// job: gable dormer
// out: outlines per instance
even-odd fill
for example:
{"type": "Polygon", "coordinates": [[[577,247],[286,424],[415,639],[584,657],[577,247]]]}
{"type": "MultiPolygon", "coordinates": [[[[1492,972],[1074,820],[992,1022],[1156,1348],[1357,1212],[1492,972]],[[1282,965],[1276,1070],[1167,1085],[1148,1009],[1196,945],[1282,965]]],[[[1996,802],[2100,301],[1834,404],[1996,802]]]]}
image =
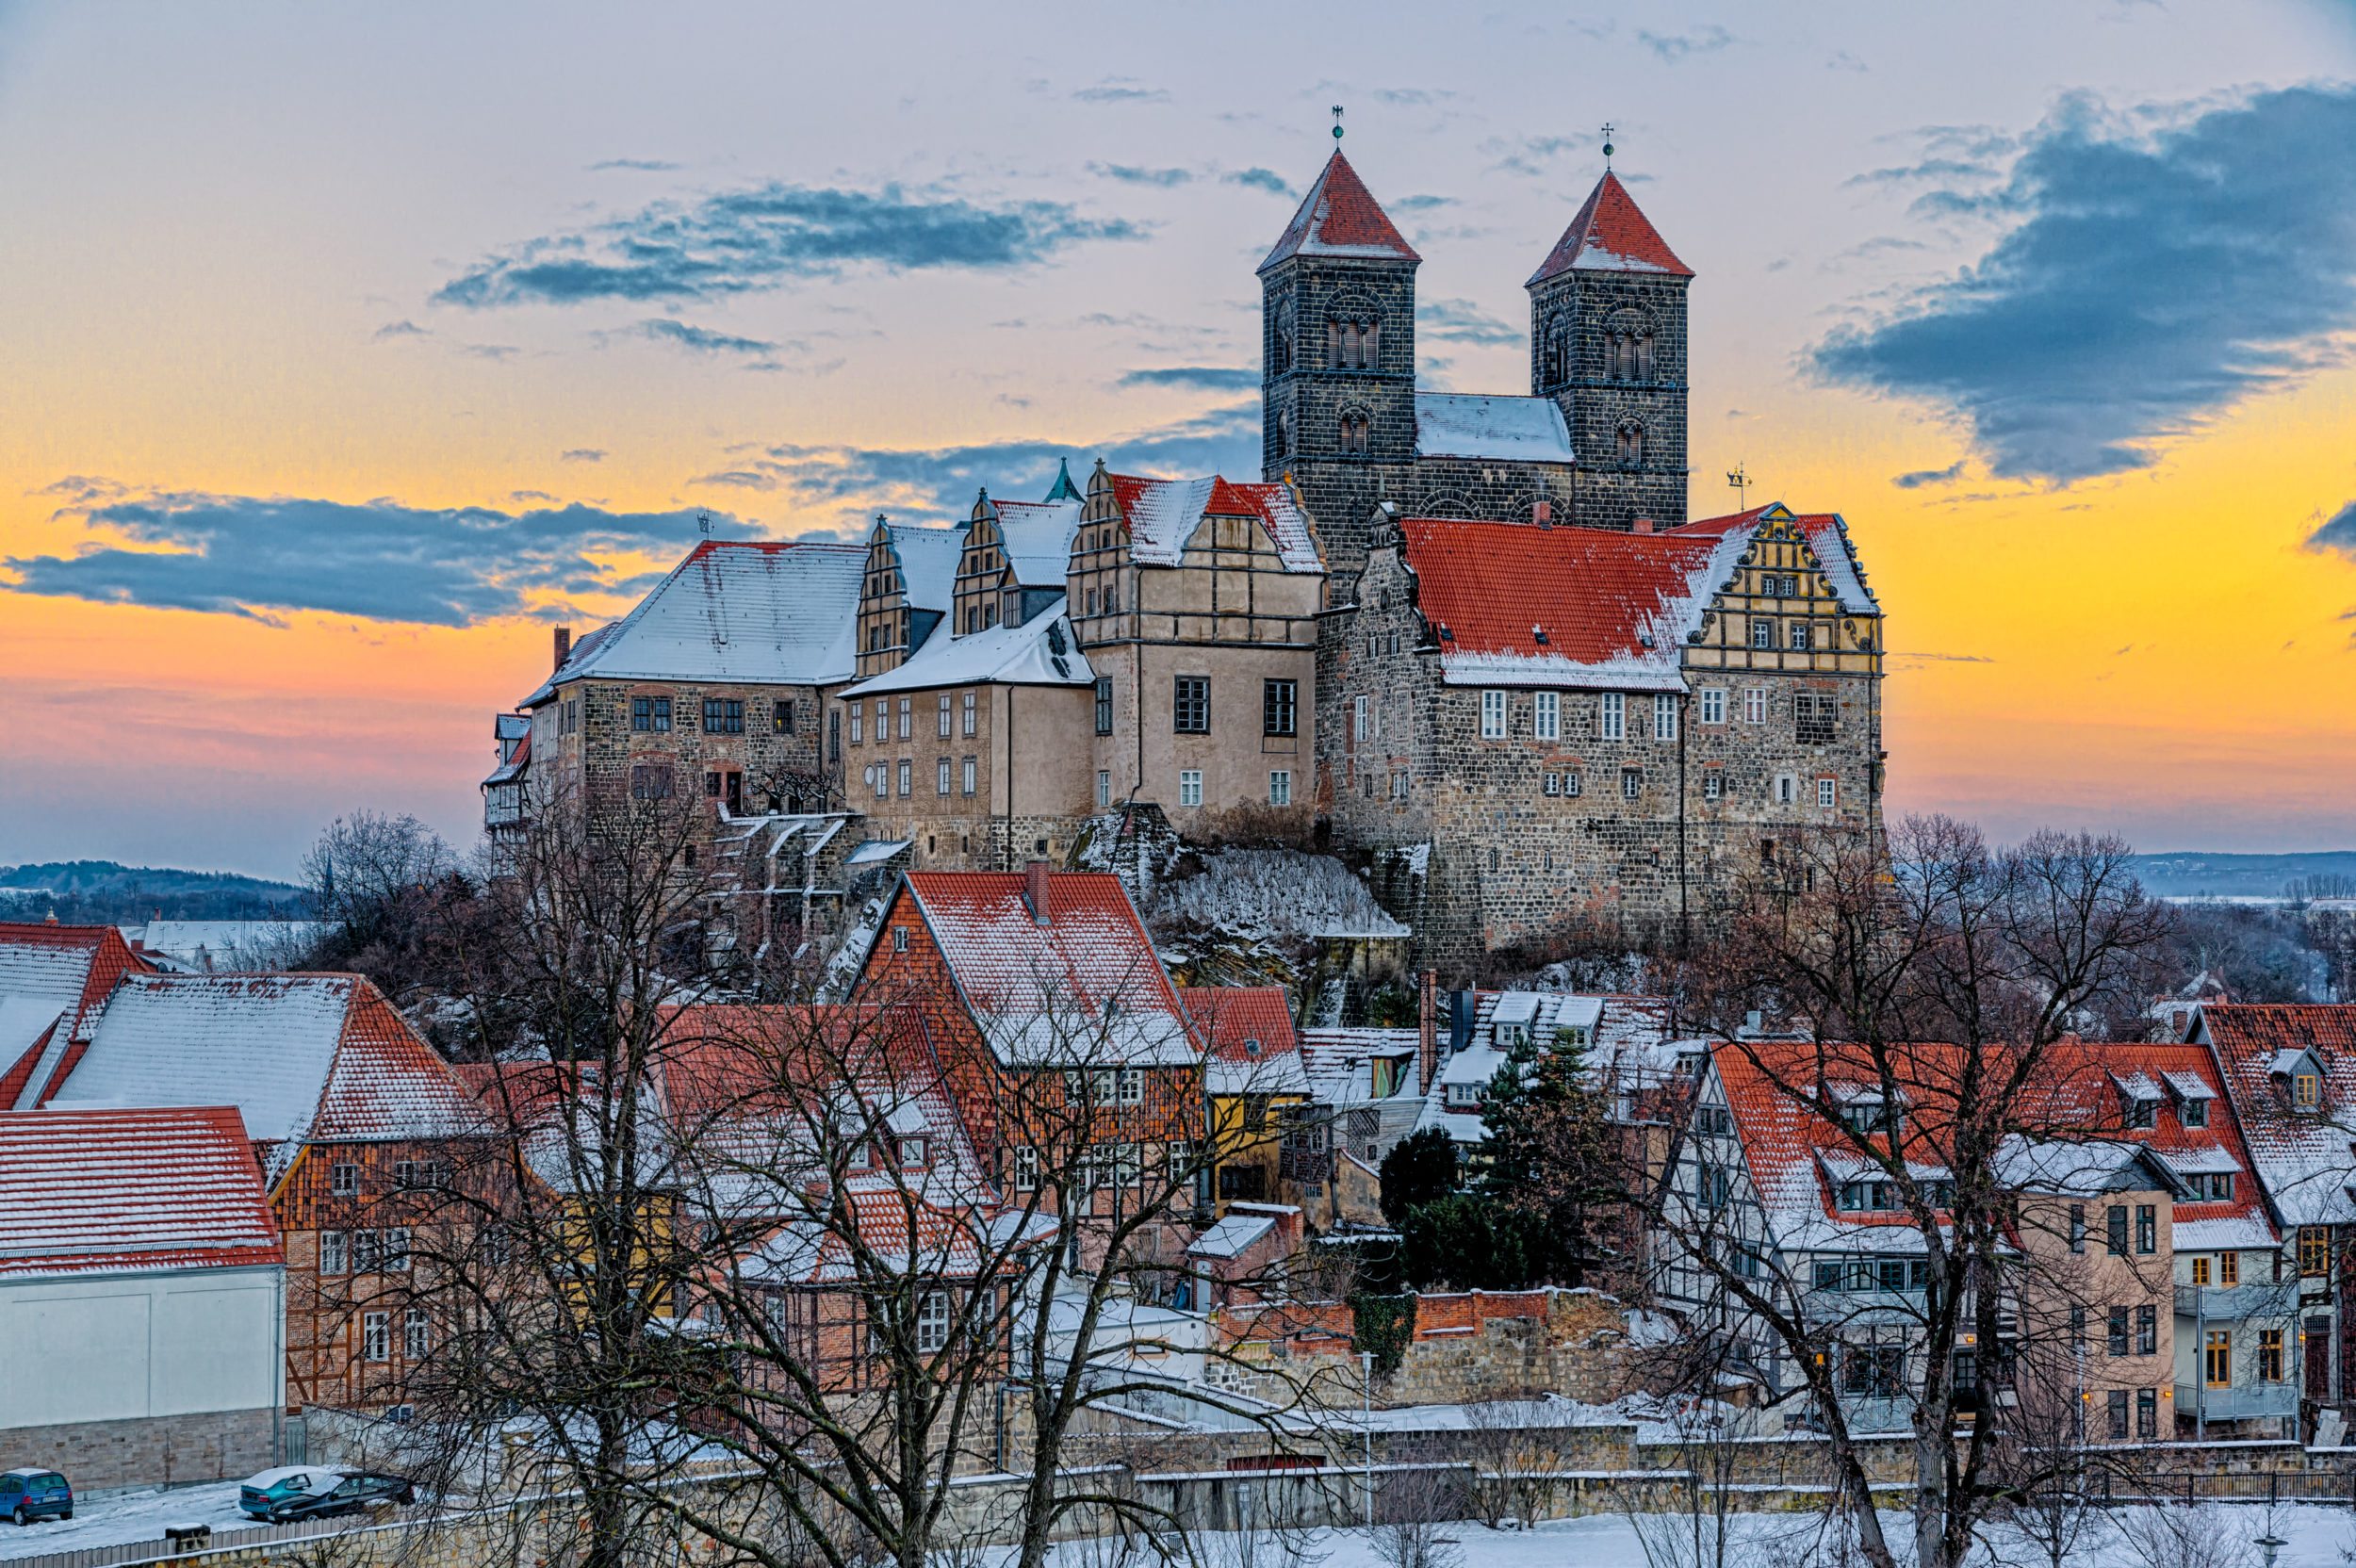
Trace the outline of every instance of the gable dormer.
{"type": "Polygon", "coordinates": [[[2295,1112],[2321,1114],[2328,1108],[2323,1063],[2312,1049],[2285,1048],[2275,1052],[2266,1064],[2266,1072],[2281,1103],[2295,1112]]]}
{"type": "Polygon", "coordinates": [[[1137,595],[1131,535],[1113,479],[1101,457],[1089,476],[1077,530],[1073,536],[1067,577],[1067,611],[1081,646],[1134,634],[1137,595]]]}
{"type": "Polygon", "coordinates": [[[959,558],[951,608],[953,636],[965,636],[998,626],[1005,592],[1012,580],[997,508],[985,490],[979,492],[969,519],[959,558]]]}
{"type": "Polygon", "coordinates": [[[1717,534],[1724,542],[1717,586],[1696,629],[1687,635],[1686,668],[1778,672],[1793,674],[1880,674],[1883,646],[1881,612],[1849,543],[1845,522],[1836,514],[1796,514],[1777,502],[1748,514],[1691,525],[1670,536],[1717,534]]]}

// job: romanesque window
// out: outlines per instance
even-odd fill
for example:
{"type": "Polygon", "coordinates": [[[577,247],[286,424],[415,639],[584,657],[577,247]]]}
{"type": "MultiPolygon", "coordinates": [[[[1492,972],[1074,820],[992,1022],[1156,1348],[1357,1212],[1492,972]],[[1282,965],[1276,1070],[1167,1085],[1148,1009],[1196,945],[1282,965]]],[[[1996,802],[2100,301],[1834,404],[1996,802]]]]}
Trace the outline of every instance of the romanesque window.
{"type": "Polygon", "coordinates": [[[1624,328],[1608,334],[1605,345],[1606,374],[1611,379],[1627,382],[1651,381],[1654,374],[1653,340],[1650,333],[1640,328],[1624,328]]]}
{"type": "Polygon", "coordinates": [[[1363,411],[1351,410],[1342,413],[1338,426],[1337,449],[1343,455],[1366,455],[1369,444],[1370,420],[1363,411]]]}
{"type": "Polygon", "coordinates": [[[1292,359],[1292,346],[1291,334],[1288,328],[1279,327],[1272,335],[1269,374],[1273,376],[1284,374],[1289,370],[1292,359]]]}
{"type": "Polygon", "coordinates": [[[1543,344],[1541,362],[1541,379],[1543,385],[1558,384],[1569,379],[1567,363],[1568,353],[1567,335],[1561,318],[1557,317],[1549,322],[1543,344]]]}
{"type": "Polygon", "coordinates": [[[1641,464],[1644,460],[1644,428],[1638,423],[1629,420],[1619,427],[1616,433],[1618,461],[1623,464],[1641,464]]]}
{"type": "Polygon", "coordinates": [[[1329,318],[1327,325],[1328,339],[1327,365],[1329,368],[1349,369],[1374,369],[1379,364],[1379,321],[1368,313],[1342,318],[1329,318]]]}

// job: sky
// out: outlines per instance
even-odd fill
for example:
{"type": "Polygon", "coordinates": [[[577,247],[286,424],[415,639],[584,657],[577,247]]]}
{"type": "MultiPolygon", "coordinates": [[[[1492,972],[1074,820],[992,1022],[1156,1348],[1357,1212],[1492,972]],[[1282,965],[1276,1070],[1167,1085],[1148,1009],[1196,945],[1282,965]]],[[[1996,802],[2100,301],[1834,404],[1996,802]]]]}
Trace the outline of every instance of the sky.
{"type": "Polygon", "coordinates": [[[1696,277],[1692,289],[1692,514],[1770,499],[1842,514],[1888,616],[1889,809],[1970,816],[2004,839],[2044,825],[2119,831],[2146,850],[2302,851],[2356,844],[2356,4],[2348,0],[1463,7],[1362,4],[1066,7],[45,5],[0,5],[0,864],[90,857],[285,876],[326,821],[357,808],[417,814],[462,845],[477,836],[492,723],[546,674],[552,629],[613,618],[699,536],[856,536],[877,511],[919,524],[961,519],[975,492],[1042,494],[1057,464],[1257,478],[1257,265],[1329,152],[1338,105],[1351,163],[1422,253],[1417,344],[1426,388],[1527,393],[1527,280],[1601,172],[1607,122],[1619,174],[1696,277]]]}

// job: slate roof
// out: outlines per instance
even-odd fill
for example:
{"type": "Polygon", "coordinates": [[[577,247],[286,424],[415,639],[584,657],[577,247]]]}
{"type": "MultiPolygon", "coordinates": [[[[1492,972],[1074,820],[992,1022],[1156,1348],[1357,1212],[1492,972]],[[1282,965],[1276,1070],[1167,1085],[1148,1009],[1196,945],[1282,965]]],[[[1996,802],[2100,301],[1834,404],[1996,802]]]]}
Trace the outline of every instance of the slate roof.
{"type": "Polygon", "coordinates": [[[1532,461],[1569,464],[1577,461],[1562,409],[1551,398],[1418,392],[1414,400],[1417,457],[1451,457],[1497,461],[1532,461]]]}
{"type": "Polygon", "coordinates": [[[1689,278],[1694,275],[1670,249],[1614,174],[1607,171],[1569,225],[1525,287],[1532,287],[1567,270],[1586,270],[1661,273],[1689,278]]]}
{"type": "Polygon", "coordinates": [[[2252,1161],[2284,1226],[2356,1223],[2356,1199],[2348,1190],[2356,1171],[2356,1004],[2206,1004],[2193,1027],[2195,1040],[2213,1051],[2223,1075],[2223,1086],[2252,1161]],[[2320,1066],[2323,1103],[2314,1111],[2295,1110],[2270,1071],[2278,1055],[2287,1053],[2310,1054],[2320,1066]]]}
{"type": "Polygon", "coordinates": [[[1111,474],[1116,498],[1131,538],[1131,556],[1141,564],[1174,567],[1183,564],[1184,551],[1205,516],[1255,516],[1268,531],[1287,572],[1318,573],[1324,569],[1311,523],[1288,486],[1281,483],[1235,482],[1219,476],[1173,481],[1111,474]]]}
{"type": "Polygon", "coordinates": [[[1026,900],[1023,874],[921,872],[907,874],[906,884],[952,973],[960,998],[1001,1060],[1014,1066],[1086,1059],[1104,1065],[1177,1066],[1196,1062],[1200,1050],[1186,1013],[1124,888],[1111,874],[1054,872],[1048,875],[1048,925],[1037,924],[1026,900]]]}
{"type": "Polygon", "coordinates": [[[458,1078],[367,979],[346,974],[132,975],[111,1000],[86,1053],[59,1067],[60,1084],[31,1086],[56,1107],[115,1105],[235,1105],[273,1182],[303,1142],[391,1140],[458,1134],[474,1122],[474,1104],[458,1078]]]}
{"type": "Polygon", "coordinates": [[[830,542],[703,541],[621,620],[599,629],[575,645],[564,664],[518,706],[530,708],[548,700],[559,683],[581,678],[825,685],[849,678],[855,669],[856,616],[866,560],[866,547],[830,542]]]}
{"type": "Polygon", "coordinates": [[[0,1279],[137,1270],[250,1267],[283,1265],[283,1252],[251,1143],[236,1109],[223,1105],[150,1109],[56,1109],[0,1115],[0,1279]]]}
{"type": "Polygon", "coordinates": [[[897,667],[843,689],[843,697],[854,699],[868,694],[986,683],[1052,686],[1088,686],[1096,680],[1096,673],[1078,648],[1060,597],[1026,623],[1009,622],[961,636],[935,634],[897,667]]]}
{"type": "Polygon", "coordinates": [[[1294,217],[1257,270],[1263,271],[1294,255],[1421,261],[1419,256],[1395,227],[1337,148],[1298,208],[1294,217]]]}

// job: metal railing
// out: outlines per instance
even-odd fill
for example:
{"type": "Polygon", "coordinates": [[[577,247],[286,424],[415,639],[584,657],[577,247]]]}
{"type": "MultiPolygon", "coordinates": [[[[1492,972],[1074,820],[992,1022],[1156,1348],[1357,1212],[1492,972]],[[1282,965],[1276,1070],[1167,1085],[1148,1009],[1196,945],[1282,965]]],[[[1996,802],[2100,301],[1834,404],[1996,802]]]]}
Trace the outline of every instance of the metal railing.
{"type": "Polygon", "coordinates": [[[368,1521],[346,1516],[320,1518],[242,1530],[218,1531],[179,1540],[152,1539],[35,1556],[0,1559],[7,1568],[116,1568],[120,1565],[159,1562],[370,1527],[368,1521]]]}
{"type": "Polygon", "coordinates": [[[2178,1382],[2174,1386],[2174,1402],[2178,1415],[2200,1417],[2212,1422],[2252,1418],[2296,1416],[2300,1406],[2298,1385],[2283,1381],[2203,1387],[2194,1383],[2178,1382]]]}
{"type": "Polygon", "coordinates": [[[2356,1511],[2356,1471],[2312,1471],[2248,1473],[2198,1472],[2128,1472],[2104,1475],[2102,1492],[2105,1503],[2208,1502],[2250,1503],[2267,1505],[2293,1502],[2346,1505],[2356,1511]]]}

